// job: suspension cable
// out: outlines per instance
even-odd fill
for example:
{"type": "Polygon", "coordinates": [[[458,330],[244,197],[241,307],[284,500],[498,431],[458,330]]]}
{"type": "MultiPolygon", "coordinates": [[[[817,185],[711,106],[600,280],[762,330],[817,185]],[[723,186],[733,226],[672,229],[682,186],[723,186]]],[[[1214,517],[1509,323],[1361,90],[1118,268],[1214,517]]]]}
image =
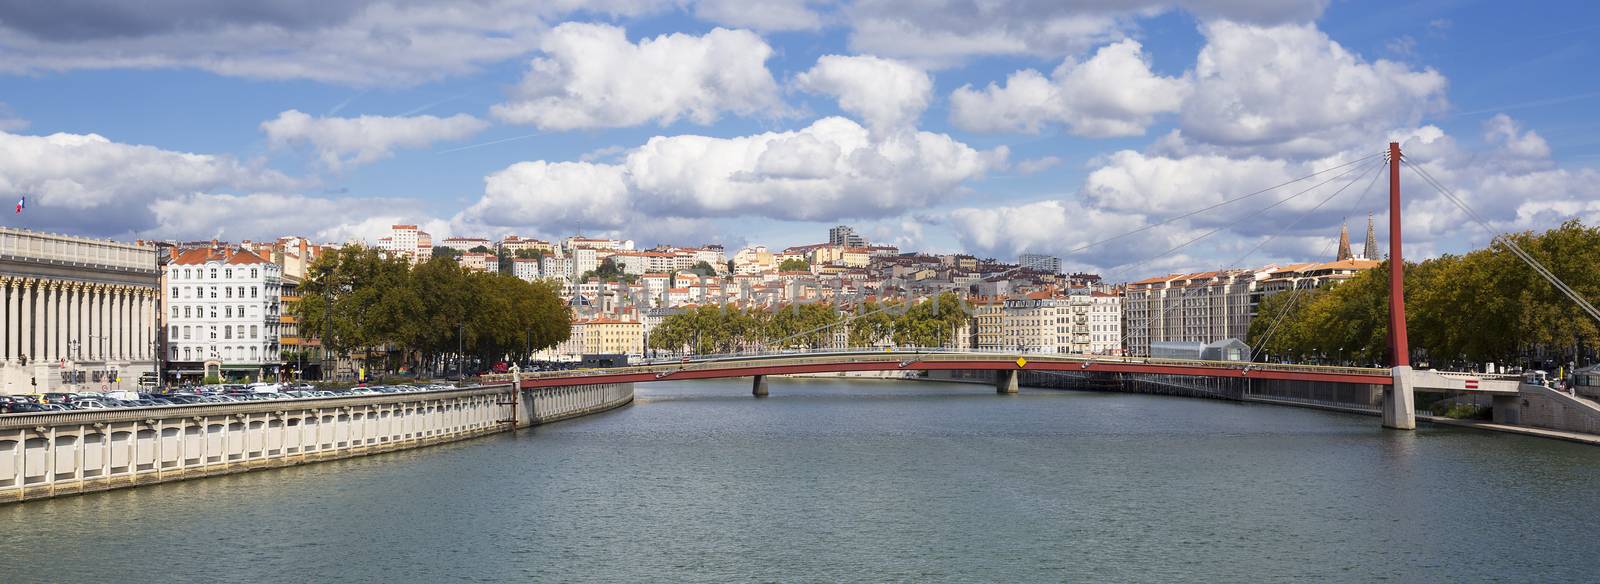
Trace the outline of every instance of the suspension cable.
{"type": "MultiPolygon", "coordinates": [[[[1311,209],[1301,213],[1299,217],[1230,262],[1224,262],[1218,271],[1218,276],[1229,266],[1237,266],[1267,243],[1277,238],[1314,213],[1358,181],[1360,177],[1367,172],[1369,168],[1357,167],[1261,209],[1240,219],[1240,221],[1259,215],[1275,207],[1331,182],[1348,176],[1352,177],[1350,181],[1323,199],[1311,209]]],[[[1165,307],[1158,316],[1164,323],[1168,313],[1178,306],[1185,304],[1194,290],[1200,288],[1191,288],[1179,292],[1176,302],[1163,301],[1165,307]]],[[[1200,239],[1221,231],[1229,225],[1214,230],[1198,238],[1193,239],[1179,247],[1186,246],[1200,239]]],[[[1127,340],[1134,333],[1130,326],[1124,333],[1121,343],[1125,345],[1127,340]]],[[[1380,163],[1370,169],[1380,170],[1384,165],[1380,163]]],[[[1379,174],[1374,173],[1374,182],[1379,174]]]]}
{"type": "MultiPolygon", "coordinates": [[[[1304,289],[1297,284],[1292,291],[1290,298],[1269,327],[1266,333],[1260,341],[1251,348],[1250,361],[1254,361],[1256,356],[1264,349],[1286,316],[1298,300],[1299,296],[1304,289]]],[[[1377,179],[1382,176],[1382,171],[1389,165],[1385,164],[1379,166],[1379,171],[1368,184],[1355,204],[1351,206],[1342,219],[1346,223],[1350,216],[1364,204],[1377,179]]],[[[1330,240],[1322,249],[1321,255],[1325,257],[1334,243],[1330,240]]],[[[1375,258],[1366,258],[1370,260],[1375,258]]]]}
{"type": "Polygon", "coordinates": [[[1508,249],[1560,292],[1577,304],[1579,308],[1600,322],[1600,311],[1525,250],[1508,235],[1495,229],[1468,204],[1446,188],[1418,165],[1402,160],[1405,166],[1411,169],[1437,190],[1448,200],[1463,211],[1476,223],[1492,236],[1491,241],[1498,241],[1505,245],[1508,249]]]}

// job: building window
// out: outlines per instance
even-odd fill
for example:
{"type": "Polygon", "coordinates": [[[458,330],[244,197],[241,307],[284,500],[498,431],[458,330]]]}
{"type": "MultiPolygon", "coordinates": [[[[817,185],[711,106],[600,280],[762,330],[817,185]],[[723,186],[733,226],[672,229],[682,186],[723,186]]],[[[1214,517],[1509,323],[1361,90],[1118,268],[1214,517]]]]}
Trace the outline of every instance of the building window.
{"type": "Polygon", "coordinates": [[[182,339],[187,340],[191,338],[190,335],[191,330],[189,326],[184,326],[183,329],[182,339]]]}
{"type": "Polygon", "coordinates": [[[214,319],[217,318],[217,311],[215,306],[211,306],[213,307],[210,307],[210,318],[214,319]]]}
{"type": "Polygon", "coordinates": [[[210,297],[214,299],[217,298],[217,290],[215,286],[211,286],[213,287],[210,287],[210,297]]]}
{"type": "Polygon", "coordinates": [[[258,287],[252,286],[250,289],[250,298],[257,298],[258,287]]]}
{"type": "MultiPolygon", "coordinates": [[[[217,338],[216,326],[210,326],[209,329],[211,339],[214,340],[217,338]]],[[[215,350],[213,347],[213,353],[215,350]]]]}
{"type": "Polygon", "coordinates": [[[224,292],[225,298],[233,298],[233,293],[232,295],[233,289],[230,287],[224,287],[224,292]]]}
{"type": "Polygon", "coordinates": [[[244,325],[236,325],[237,335],[240,339],[244,339],[244,325]]]}
{"type": "Polygon", "coordinates": [[[253,345],[250,349],[250,360],[254,361],[258,360],[258,348],[253,345]]]}
{"type": "Polygon", "coordinates": [[[175,286],[171,288],[171,294],[173,298],[175,298],[179,297],[179,288],[175,286]]]}
{"type": "Polygon", "coordinates": [[[242,318],[246,316],[245,306],[240,304],[237,308],[237,312],[238,316],[242,318]]]}
{"type": "Polygon", "coordinates": [[[250,273],[250,277],[253,278],[257,278],[258,276],[258,270],[254,268],[252,268],[250,273]]]}
{"type": "Polygon", "coordinates": [[[233,311],[231,306],[227,307],[224,307],[225,315],[226,318],[232,318],[233,314],[233,311]]]}
{"type": "Polygon", "coordinates": [[[211,268],[213,269],[210,269],[210,278],[212,279],[216,279],[217,277],[217,271],[215,268],[211,268]]]}
{"type": "Polygon", "coordinates": [[[258,332],[257,325],[250,325],[250,339],[254,339],[258,338],[258,332]]]}
{"type": "Polygon", "coordinates": [[[174,307],[171,307],[172,314],[172,318],[178,318],[179,312],[179,311],[177,306],[172,306],[174,307]]]}
{"type": "Polygon", "coordinates": [[[183,310],[185,319],[186,318],[190,318],[191,316],[191,307],[187,306],[185,306],[183,310]]]}
{"type": "Polygon", "coordinates": [[[186,346],[183,350],[184,360],[187,361],[191,360],[191,349],[186,346]]]}
{"type": "Polygon", "coordinates": [[[225,340],[232,339],[232,327],[223,326],[223,337],[225,340]]]}

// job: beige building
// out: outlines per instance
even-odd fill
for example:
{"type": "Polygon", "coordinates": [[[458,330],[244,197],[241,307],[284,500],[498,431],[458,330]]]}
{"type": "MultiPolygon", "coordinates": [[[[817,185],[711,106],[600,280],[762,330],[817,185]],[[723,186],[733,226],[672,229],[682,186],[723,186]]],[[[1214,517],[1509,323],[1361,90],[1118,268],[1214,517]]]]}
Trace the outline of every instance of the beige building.
{"type": "Polygon", "coordinates": [[[0,317],[4,322],[4,334],[0,336],[0,389],[10,394],[56,391],[101,391],[135,389],[143,378],[154,379],[158,351],[157,312],[160,308],[160,281],[155,247],[0,227],[0,317]]]}
{"type": "Polygon", "coordinates": [[[574,337],[578,337],[577,328],[582,327],[582,354],[621,354],[638,355],[643,353],[643,324],[637,320],[625,317],[621,318],[605,316],[600,316],[573,323],[574,337]]]}
{"type": "Polygon", "coordinates": [[[973,297],[968,302],[974,313],[970,329],[973,333],[972,347],[980,351],[1005,349],[1004,333],[1005,299],[996,297],[973,297]]]}

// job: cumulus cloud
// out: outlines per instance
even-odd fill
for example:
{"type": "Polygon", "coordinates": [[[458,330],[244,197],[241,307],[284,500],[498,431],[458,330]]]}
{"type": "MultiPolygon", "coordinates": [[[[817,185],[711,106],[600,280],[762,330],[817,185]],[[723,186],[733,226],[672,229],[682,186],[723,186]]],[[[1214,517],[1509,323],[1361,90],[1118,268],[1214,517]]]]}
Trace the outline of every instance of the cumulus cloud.
{"type": "Polygon", "coordinates": [[[491,112],[503,121],[553,130],[632,126],[652,122],[665,126],[681,119],[704,125],[714,123],[725,111],[744,116],[781,110],[777,85],[765,65],[773,50],[758,36],[748,31],[717,28],[700,37],[676,32],[631,43],[622,28],[603,24],[565,23],[552,30],[539,45],[545,56],[533,60],[521,83],[512,90],[509,101],[493,106],[491,112]]]}
{"type": "Polygon", "coordinates": [[[369,163],[388,158],[396,148],[422,148],[439,141],[458,140],[475,134],[488,127],[487,122],[466,114],[459,114],[445,118],[426,115],[403,117],[363,116],[352,118],[316,117],[294,110],[288,110],[259,125],[274,147],[307,144],[316,150],[323,165],[332,170],[369,163]]]}
{"type": "Polygon", "coordinates": [[[885,217],[943,202],[958,192],[962,184],[1004,164],[1007,150],[978,151],[943,134],[913,131],[877,137],[853,120],[830,116],[798,130],[729,138],[684,135],[654,138],[631,152],[618,164],[526,162],[490,176],[483,198],[455,219],[462,224],[510,227],[606,229],[649,222],[664,217],[692,218],[757,216],[783,220],[832,220],[850,217],[885,217]]]}
{"type": "Polygon", "coordinates": [[[23,135],[0,132],[0,192],[25,194],[30,199],[24,226],[75,233],[113,234],[143,231],[157,225],[150,208],[153,202],[171,197],[223,189],[282,189],[298,187],[300,182],[254,163],[244,163],[230,157],[170,151],[150,146],[118,143],[96,134],[59,133],[46,136],[23,135]]]}
{"type": "Polygon", "coordinates": [[[695,14],[697,18],[726,25],[763,31],[790,31],[819,29],[823,23],[822,16],[810,6],[819,2],[812,0],[766,0],[756,7],[746,0],[700,0],[695,6],[695,14]]]}
{"type": "Polygon", "coordinates": [[[796,86],[806,91],[831,95],[837,98],[841,109],[855,115],[875,131],[888,131],[914,127],[917,119],[927,107],[931,99],[932,81],[927,72],[897,61],[870,56],[825,55],[811,69],[795,77],[796,86]]]}
{"type": "Polygon", "coordinates": [[[25,228],[104,237],[164,239],[265,239],[287,234],[301,234],[328,241],[342,241],[359,234],[370,241],[378,223],[386,227],[395,222],[426,223],[445,230],[447,223],[431,220],[419,200],[395,198],[317,197],[295,192],[312,185],[254,163],[241,162],[230,157],[165,150],[151,146],[118,143],[96,134],[57,134],[37,136],[0,132],[0,191],[28,196],[28,208],[13,224],[25,228]]]}
{"type": "Polygon", "coordinates": [[[1216,20],[1201,26],[1208,43],[1200,52],[1194,71],[1195,85],[1192,95],[1183,104],[1180,119],[1183,137],[1204,144],[1322,156],[1371,140],[1392,128],[1415,125],[1423,114],[1444,108],[1445,77],[1432,69],[1414,70],[1406,65],[1381,59],[1369,62],[1352,53],[1311,24],[1291,24],[1263,27],[1216,20]]]}
{"type": "Polygon", "coordinates": [[[356,240],[371,243],[386,235],[391,225],[398,223],[420,223],[423,230],[440,239],[448,235],[448,223],[430,218],[417,200],[396,198],[329,198],[290,193],[255,193],[240,195],[224,193],[191,193],[186,195],[154,201],[149,207],[156,223],[141,234],[148,237],[193,239],[210,238],[229,240],[272,238],[288,234],[304,235],[316,241],[341,242],[356,240]]]}
{"type": "Polygon", "coordinates": [[[417,2],[409,0],[295,0],[275,2],[195,2],[188,0],[152,0],[134,3],[111,0],[67,0],[51,2],[6,2],[5,17],[0,23],[0,45],[8,48],[0,72],[16,73],[107,68],[194,68],[222,75],[264,79],[304,79],[350,85],[409,85],[478,71],[485,65],[521,56],[538,47],[546,22],[574,12],[619,15],[640,15],[673,6],[667,0],[470,0],[446,3],[417,2]]]}
{"type": "Polygon", "coordinates": [[[951,95],[951,119],[958,126],[971,131],[1003,131],[1037,133],[1047,124],[1062,123],[1075,135],[1097,137],[1142,135],[1158,114],[1177,111],[1191,91],[1187,79],[1163,77],[1152,72],[1140,44],[1130,38],[1101,48],[1082,64],[1069,57],[1047,79],[1037,71],[1030,69],[1012,73],[1003,87],[992,83],[981,91],[965,85],[951,95]]]}
{"type": "MultiPolygon", "coordinates": [[[[1210,153],[1175,156],[1121,150],[1098,161],[1079,190],[1057,200],[954,210],[950,224],[956,238],[972,250],[1003,256],[1026,251],[1066,254],[1085,240],[1105,239],[1357,159],[1368,153],[1351,149],[1318,160],[1210,153]]],[[[1320,259],[1343,219],[1359,232],[1364,214],[1377,212],[1380,240],[1385,236],[1386,184],[1374,183],[1374,159],[1329,172],[1200,215],[1144,231],[1129,238],[1140,244],[1096,247],[1076,256],[1076,260],[1103,268],[1125,265],[1141,266],[1131,276],[1153,275],[1145,260],[1163,250],[1216,229],[1220,231],[1179,253],[1201,259],[1171,264],[1184,269],[1216,269],[1216,263],[1244,255],[1246,264],[1320,259]],[[1329,179],[1330,183],[1268,210],[1269,206],[1329,179]],[[1347,184],[1351,186],[1336,196],[1334,190],[1347,184]],[[1357,171],[1337,179],[1346,170],[1357,171]]],[[[1401,142],[1408,161],[1428,172],[1500,231],[1549,228],[1568,218],[1595,219],[1600,213],[1600,171],[1557,168],[1535,141],[1538,135],[1505,117],[1485,124],[1489,150],[1467,151],[1436,126],[1390,131],[1389,138],[1401,142]]],[[[1489,239],[1469,218],[1412,171],[1401,174],[1408,257],[1415,259],[1444,251],[1483,246],[1489,239]]]]}

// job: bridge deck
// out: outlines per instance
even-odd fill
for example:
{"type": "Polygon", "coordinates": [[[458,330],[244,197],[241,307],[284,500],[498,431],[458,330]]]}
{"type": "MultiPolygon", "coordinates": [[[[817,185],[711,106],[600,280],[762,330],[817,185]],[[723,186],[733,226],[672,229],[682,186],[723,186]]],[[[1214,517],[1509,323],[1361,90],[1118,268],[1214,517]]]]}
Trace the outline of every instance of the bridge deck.
{"type": "Polygon", "coordinates": [[[525,373],[522,377],[523,387],[551,387],[595,383],[622,383],[831,372],[901,370],[1022,370],[1186,375],[1192,376],[1391,385],[1394,380],[1389,369],[1111,357],[1075,355],[938,352],[863,352],[781,354],[754,356],[733,356],[616,368],[525,373]]]}

